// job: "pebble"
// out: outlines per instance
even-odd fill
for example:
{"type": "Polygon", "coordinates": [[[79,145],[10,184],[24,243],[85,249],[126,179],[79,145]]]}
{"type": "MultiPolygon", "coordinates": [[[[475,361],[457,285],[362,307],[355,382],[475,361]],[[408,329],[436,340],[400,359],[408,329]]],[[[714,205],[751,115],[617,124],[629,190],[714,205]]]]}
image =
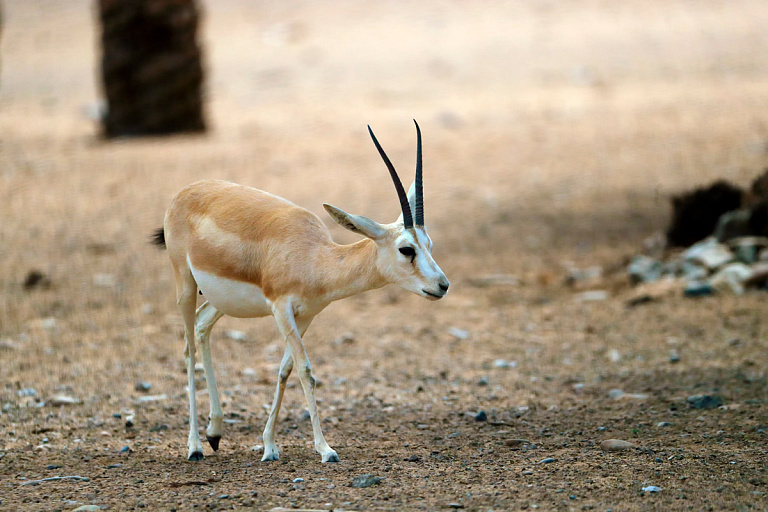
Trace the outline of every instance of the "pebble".
{"type": "Polygon", "coordinates": [[[382,480],[382,478],[372,475],[368,474],[364,474],[354,478],[352,483],[352,487],[357,488],[364,488],[373,486],[379,484],[382,480]]]}
{"type": "Polygon", "coordinates": [[[100,506],[96,505],[84,505],[72,510],[74,511],[71,512],[89,512],[98,511],[102,510],[100,506]]]}
{"type": "Polygon", "coordinates": [[[299,477],[300,478],[295,478],[293,481],[293,483],[302,483],[306,481],[304,479],[299,477]]]}
{"type": "Polygon", "coordinates": [[[662,421],[664,422],[659,422],[657,425],[657,427],[668,427],[673,426],[673,424],[672,422],[662,421]]]}
{"type": "Polygon", "coordinates": [[[152,385],[150,382],[144,381],[140,381],[135,384],[134,388],[136,391],[143,392],[147,392],[151,389],[152,385]]]}
{"type": "Polygon", "coordinates": [[[688,405],[694,409],[712,409],[720,407],[723,403],[722,398],[716,395],[692,395],[687,398],[688,405]]]}
{"type": "Polygon", "coordinates": [[[134,415],[132,414],[130,414],[126,416],[125,421],[125,426],[126,428],[130,428],[133,427],[134,423],[134,415]]]}
{"type": "Polygon", "coordinates": [[[731,292],[736,295],[743,295],[747,281],[752,278],[753,274],[752,269],[743,263],[736,262],[726,265],[711,277],[710,282],[713,288],[719,292],[731,292]]]}
{"type": "Polygon", "coordinates": [[[716,269],[733,260],[734,257],[732,253],[725,245],[718,243],[717,238],[711,237],[699,242],[693,245],[683,252],[682,256],[684,260],[692,261],[700,264],[712,270],[716,269]]]}
{"type": "Polygon", "coordinates": [[[450,503],[447,505],[449,508],[456,509],[463,509],[464,507],[464,505],[459,503],[450,503]]]}
{"type": "Polygon", "coordinates": [[[46,467],[46,469],[50,470],[57,469],[61,468],[63,466],[59,465],[51,464],[46,467]]]}
{"type": "Polygon", "coordinates": [[[451,327],[448,329],[448,333],[456,338],[460,340],[464,340],[468,338],[470,333],[466,330],[455,327],[451,327]]]}
{"type": "Polygon", "coordinates": [[[224,336],[235,341],[248,341],[249,339],[246,333],[242,331],[230,329],[224,331],[224,336]]]}
{"type": "Polygon", "coordinates": [[[516,361],[509,361],[502,359],[496,359],[493,363],[493,367],[498,368],[514,368],[518,365],[516,361]]]}
{"type": "Polygon", "coordinates": [[[690,298],[694,298],[712,295],[714,291],[713,287],[709,283],[705,281],[694,280],[689,282],[686,286],[684,290],[684,296],[690,298]]]}
{"type": "Polygon", "coordinates": [[[643,394],[635,393],[627,393],[622,390],[618,389],[614,389],[609,391],[608,396],[614,400],[625,399],[637,399],[641,400],[647,398],[647,395],[643,394]]]}
{"type": "Polygon", "coordinates": [[[601,442],[599,447],[604,451],[609,452],[613,452],[624,451],[629,450],[636,447],[633,443],[627,441],[616,439],[609,439],[601,442]]]}
{"type": "Polygon", "coordinates": [[[681,359],[679,355],[675,350],[671,350],[670,353],[669,357],[669,361],[672,365],[673,364],[680,362],[681,359]]]}
{"type": "Polygon", "coordinates": [[[120,453],[132,453],[133,451],[129,446],[125,446],[120,449],[120,453]]]}
{"type": "Polygon", "coordinates": [[[122,464],[118,463],[114,464],[112,464],[107,466],[108,469],[116,469],[122,467],[122,464]]]}
{"type": "Polygon", "coordinates": [[[592,290],[579,293],[574,295],[574,299],[581,302],[594,302],[606,300],[609,298],[609,293],[604,290],[592,290]]]}
{"type": "Polygon", "coordinates": [[[36,389],[32,388],[23,388],[17,391],[17,395],[20,397],[24,397],[31,396],[33,397],[37,395],[36,389]]]}
{"type": "Polygon", "coordinates": [[[661,491],[663,489],[659,487],[651,485],[652,486],[647,486],[640,489],[644,492],[657,493],[661,491]]]}
{"type": "Polygon", "coordinates": [[[481,378],[480,378],[477,383],[478,386],[487,386],[490,384],[490,380],[489,377],[485,376],[481,378]]]}
{"type": "Polygon", "coordinates": [[[139,397],[136,401],[136,402],[141,403],[151,402],[165,400],[169,397],[165,394],[160,394],[162,395],[151,395],[139,397]]]}
{"type": "Polygon", "coordinates": [[[523,439],[509,439],[505,441],[505,445],[512,447],[517,447],[525,445],[531,444],[529,440],[523,439]]]}
{"type": "Polygon", "coordinates": [[[549,457],[551,458],[546,458],[540,461],[540,464],[546,464],[553,463],[557,460],[554,458],[549,457]]]}
{"type": "Polygon", "coordinates": [[[254,445],[251,449],[251,451],[258,453],[259,453],[263,452],[264,448],[264,446],[262,445],[254,445]]]}
{"type": "Polygon", "coordinates": [[[484,422],[488,420],[486,412],[481,410],[474,417],[475,421],[480,422],[484,422]]]}
{"type": "Polygon", "coordinates": [[[662,265],[659,260],[643,255],[639,255],[634,257],[628,268],[629,277],[632,284],[637,284],[645,282],[652,282],[661,278],[662,272],[662,265]]]}
{"type": "Polygon", "coordinates": [[[61,406],[78,404],[79,400],[73,397],[65,395],[56,395],[50,399],[48,403],[52,406],[57,407],[61,406]]]}

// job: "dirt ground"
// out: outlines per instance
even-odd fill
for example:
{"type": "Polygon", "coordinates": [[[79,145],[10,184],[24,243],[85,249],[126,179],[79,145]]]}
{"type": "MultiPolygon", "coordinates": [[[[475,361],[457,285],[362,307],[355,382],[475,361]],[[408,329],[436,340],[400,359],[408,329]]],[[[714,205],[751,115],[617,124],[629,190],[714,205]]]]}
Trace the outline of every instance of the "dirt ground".
{"type": "MultiPolygon", "coordinates": [[[[269,510],[276,507],[334,510],[768,510],[767,292],[689,299],[677,295],[629,309],[625,264],[668,221],[670,194],[722,178],[744,186],[768,164],[768,37],[768,6],[760,0],[663,1],[299,2],[206,1],[204,31],[210,132],[204,136],[102,142],[93,115],[99,110],[98,49],[92,1],[5,0],[0,66],[0,510],[68,510],[91,504],[110,510],[269,510]],[[399,213],[395,192],[364,128],[370,123],[403,176],[412,172],[415,148],[414,117],[424,133],[426,222],[435,244],[434,256],[453,283],[448,297],[435,304],[390,286],[336,303],[318,316],[304,339],[318,379],[319,407],[325,433],[342,462],[323,465],[314,450],[298,379],[291,379],[277,429],[281,461],[262,464],[258,450],[283,346],[272,319],[223,319],[213,331],[213,355],[227,419],[220,450],[195,463],[186,461],[187,413],[182,333],[167,255],[146,243],[175,193],[193,180],[226,178],[276,193],[319,214],[339,242],[357,238],[329,221],[323,202],[385,222],[399,213]],[[565,282],[570,271],[600,266],[602,275],[571,287],[565,282]],[[687,403],[692,394],[722,398],[721,407],[697,409],[687,403]],[[631,441],[636,449],[606,453],[599,444],[608,438],[631,441]],[[27,291],[23,282],[33,269],[45,274],[44,282],[27,291]],[[356,488],[352,480],[366,474],[382,478],[376,486],[356,488]],[[605,301],[577,300],[585,290],[605,290],[605,301]],[[33,481],[56,476],[80,476],[88,480],[33,481]],[[75,404],[54,405],[57,394],[77,399],[75,404]]],[[[201,426],[206,424],[208,400],[203,387],[198,395],[201,426]]]]}

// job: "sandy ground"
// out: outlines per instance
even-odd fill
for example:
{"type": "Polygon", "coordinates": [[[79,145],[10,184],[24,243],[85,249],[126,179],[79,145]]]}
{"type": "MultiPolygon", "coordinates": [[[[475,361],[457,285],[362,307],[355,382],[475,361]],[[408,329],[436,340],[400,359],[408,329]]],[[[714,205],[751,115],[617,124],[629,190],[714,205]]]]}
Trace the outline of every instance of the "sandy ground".
{"type": "MultiPolygon", "coordinates": [[[[766,366],[766,292],[692,300],[677,296],[629,309],[625,262],[668,222],[668,195],[721,177],[745,186],[768,162],[768,37],[768,7],[761,1],[656,2],[260,2],[220,0],[206,2],[205,35],[209,130],[206,136],[100,142],[93,115],[98,109],[97,37],[91,1],[5,0],[0,61],[0,510],[71,510],[89,503],[111,510],[216,510],[283,507],[346,510],[768,510],[766,366]],[[181,332],[167,256],[146,243],[176,191],[198,178],[223,178],[269,190],[320,214],[337,240],[351,243],[356,237],[331,223],[321,206],[324,201],[383,222],[397,217],[396,195],[364,128],[371,124],[403,176],[412,171],[415,145],[412,117],[424,132],[427,225],[435,242],[435,257],[453,283],[449,297],[434,304],[392,287],[337,302],[318,316],[304,339],[316,372],[323,429],[342,462],[322,465],[314,452],[303,397],[295,377],[290,383],[278,428],[281,461],[261,464],[258,451],[283,345],[273,321],[222,319],[213,333],[214,359],[227,417],[221,449],[195,464],[186,460],[187,414],[181,332]],[[574,287],[564,284],[570,268],[602,267],[602,276],[574,287]],[[686,398],[699,393],[722,398],[720,408],[693,409],[686,398]],[[51,286],[26,290],[21,286],[31,269],[45,273],[51,286]],[[638,448],[616,454],[600,450],[602,440],[630,440],[638,448]],[[367,473],[383,480],[370,488],[352,488],[353,479],[367,473]],[[607,290],[608,300],[577,301],[579,291],[607,290]],[[511,275],[506,284],[483,285],[488,275],[511,275]],[[54,407],[55,395],[73,396],[79,403],[54,407]],[[86,480],[30,481],[73,474],[86,480]],[[614,388],[639,396],[611,399],[614,388]],[[141,381],[152,384],[146,393],[134,388],[141,381]]],[[[208,404],[201,390],[198,409],[204,426],[208,404]]]]}

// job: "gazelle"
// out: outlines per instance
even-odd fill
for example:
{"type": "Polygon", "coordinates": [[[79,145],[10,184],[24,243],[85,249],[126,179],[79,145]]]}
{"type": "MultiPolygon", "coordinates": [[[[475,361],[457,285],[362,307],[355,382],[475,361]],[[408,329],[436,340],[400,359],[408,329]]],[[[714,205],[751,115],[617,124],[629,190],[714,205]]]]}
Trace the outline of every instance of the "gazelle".
{"type": "Polygon", "coordinates": [[[264,448],[263,460],[278,460],[279,453],[275,440],[275,426],[287,380],[294,366],[298,369],[312,424],[315,448],[325,462],[338,462],[338,455],[327,443],[322,432],[315,399],[315,381],[302,338],[312,319],[331,302],[392,283],[431,300],[438,300],[447,294],[450,282],[432,257],[432,244],[424,225],[422,183],[421,134],[417,123],[417,159],[415,180],[407,196],[394,167],[369,127],[370,136],[389,171],[398,195],[402,212],[395,224],[381,224],[362,216],[350,214],[328,204],[323,207],[338,224],[367,238],[351,245],[339,245],[333,242],[327,228],[315,214],[267,192],[223,181],[209,180],[193,183],[177,194],[165,215],[164,226],[155,233],[153,243],[167,247],[175,279],[177,300],[185,325],[185,359],[188,378],[189,415],[188,460],[202,460],[203,452],[198,429],[194,384],[195,340],[200,349],[210,398],[210,413],[206,439],[216,451],[222,435],[223,414],[213,370],[209,338],[212,327],[224,315],[249,318],[273,315],[286,344],[272,405],[263,434],[264,448]],[[195,311],[198,288],[207,300],[195,311]]]}

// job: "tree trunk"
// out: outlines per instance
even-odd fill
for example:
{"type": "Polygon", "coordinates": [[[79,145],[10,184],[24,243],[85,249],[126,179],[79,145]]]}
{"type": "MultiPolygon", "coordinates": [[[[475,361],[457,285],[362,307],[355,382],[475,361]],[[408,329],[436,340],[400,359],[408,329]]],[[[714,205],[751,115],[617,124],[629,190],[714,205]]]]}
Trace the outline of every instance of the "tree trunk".
{"type": "Polygon", "coordinates": [[[102,118],[104,137],[155,135],[205,131],[202,104],[203,69],[201,63],[201,51],[196,39],[199,16],[196,0],[98,0],[102,29],[102,80],[108,108],[102,118]]]}

